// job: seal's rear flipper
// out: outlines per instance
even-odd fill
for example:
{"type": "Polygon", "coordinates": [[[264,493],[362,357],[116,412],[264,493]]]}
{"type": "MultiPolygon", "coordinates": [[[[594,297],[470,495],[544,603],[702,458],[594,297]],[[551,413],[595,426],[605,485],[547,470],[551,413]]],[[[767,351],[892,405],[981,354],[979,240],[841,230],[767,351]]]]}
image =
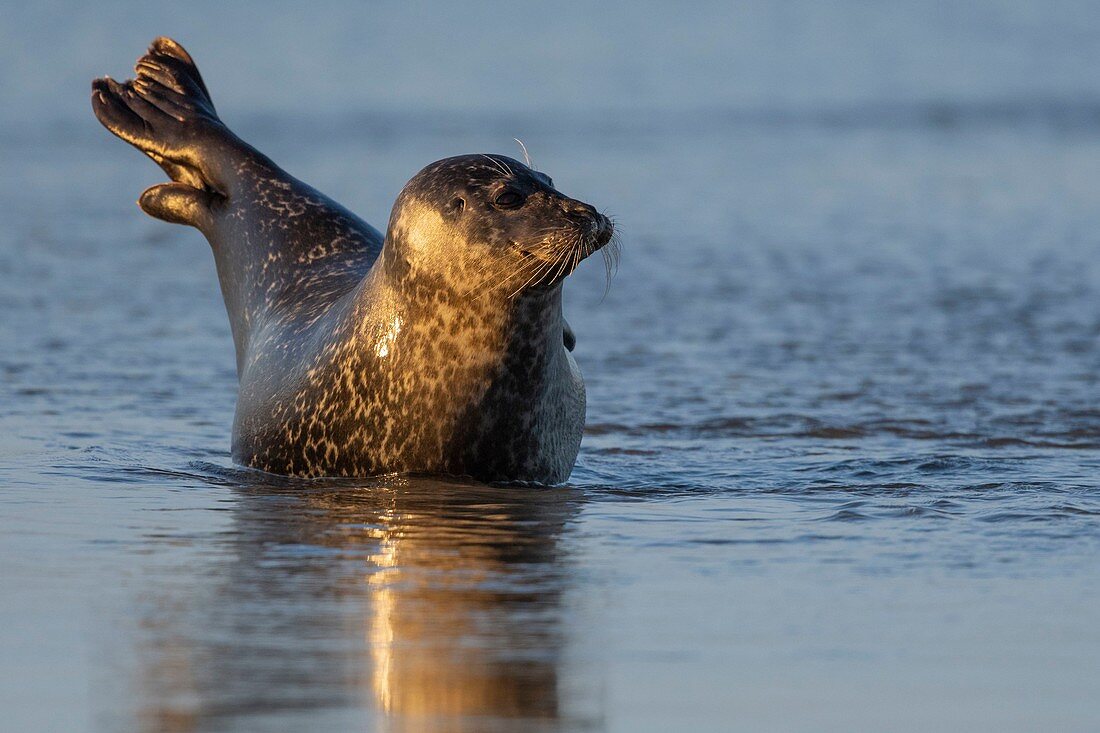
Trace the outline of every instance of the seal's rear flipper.
{"type": "Polygon", "coordinates": [[[210,94],[194,61],[182,46],[168,37],[160,36],[153,41],[147,55],[138,61],[135,70],[140,76],[143,66],[156,72],[159,62],[167,62],[174,70],[167,75],[172,78],[165,82],[171,86],[178,78],[179,82],[188,87],[187,93],[196,101],[203,103],[211,115],[217,118],[210,94]]]}
{"type": "Polygon", "coordinates": [[[211,206],[215,204],[217,194],[181,183],[169,183],[149,187],[141,196],[138,202],[139,206],[149,215],[167,222],[195,226],[203,230],[208,221],[211,206]]]}
{"type": "Polygon", "coordinates": [[[227,194],[221,151],[234,137],[218,118],[205,83],[189,54],[175,41],[161,36],[154,41],[146,55],[140,58],[135,66],[136,78],[122,84],[106,77],[93,81],[93,111],[104,126],[117,136],[146,153],[180,186],[155,187],[146,192],[139,203],[148,214],[171,222],[198,225],[208,206],[227,194]],[[195,194],[184,191],[184,186],[193,189],[195,194]]]}

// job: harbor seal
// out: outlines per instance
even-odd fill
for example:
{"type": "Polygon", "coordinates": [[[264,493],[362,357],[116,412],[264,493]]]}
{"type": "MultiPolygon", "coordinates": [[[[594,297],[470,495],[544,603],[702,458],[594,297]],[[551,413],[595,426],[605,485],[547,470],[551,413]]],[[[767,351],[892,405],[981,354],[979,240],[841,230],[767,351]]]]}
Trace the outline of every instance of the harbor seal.
{"type": "Polygon", "coordinates": [[[181,45],[163,36],[136,62],[134,79],[121,83],[105,77],[92,82],[93,113],[106,128],[156,161],[173,181],[146,189],[138,203],[153,218],[197,227],[211,244],[235,343],[239,390],[231,444],[234,461],[269,472],[306,477],[422,473],[469,476],[484,481],[562,482],[569,476],[579,449],[585,414],[584,381],[570,352],[574,336],[562,316],[562,282],[584,258],[600,250],[607,256],[614,229],[609,219],[589,205],[560,194],[549,177],[510,157],[488,154],[455,156],[428,165],[406,184],[393,207],[385,236],[349,211],[293,177],[231,132],[219,118],[196,65],[181,45]]]}

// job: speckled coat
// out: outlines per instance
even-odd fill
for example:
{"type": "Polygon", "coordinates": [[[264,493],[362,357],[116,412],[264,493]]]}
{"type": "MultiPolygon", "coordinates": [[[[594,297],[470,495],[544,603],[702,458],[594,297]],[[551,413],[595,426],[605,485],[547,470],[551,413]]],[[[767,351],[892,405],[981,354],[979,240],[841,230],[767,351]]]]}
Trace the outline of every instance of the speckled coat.
{"type": "Polygon", "coordinates": [[[548,177],[504,156],[473,155],[447,159],[428,166],[408,183],[395,203],[386,236],[282,170],[222,126],[190,56],[170,39],[158,39],[137,66],[138,78],[126,84],[97,80],[92,105],[106,127],[155,159],[176,182],[147,190],[139,203],[154,217],[198,227],[211,242],[235,342],[240,387],[233,431],[233,457],[243,464],[275,473],[305,476],[360,476],[393,472],[468,475],[484,480],[554,483],[567,479],[579,450],[585,407],[584,383],[566,344],[572,338],[562,318],[561,283],[578,262],[610,240],[611,224],[592,207],[559,194],[548,177]]]}

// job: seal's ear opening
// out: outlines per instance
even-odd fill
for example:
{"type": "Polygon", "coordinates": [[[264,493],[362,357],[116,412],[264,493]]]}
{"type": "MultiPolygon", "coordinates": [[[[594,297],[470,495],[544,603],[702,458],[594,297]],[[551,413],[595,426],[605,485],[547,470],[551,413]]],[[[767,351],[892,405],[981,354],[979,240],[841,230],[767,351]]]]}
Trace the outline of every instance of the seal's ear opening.
{"type": "Polygon", "coordinates": [[[466,203],[464,198],[457,196],[450,201],[446,206],[444,210],[447,215],[451,217],[456,216],[464,211],[466,203]]]}

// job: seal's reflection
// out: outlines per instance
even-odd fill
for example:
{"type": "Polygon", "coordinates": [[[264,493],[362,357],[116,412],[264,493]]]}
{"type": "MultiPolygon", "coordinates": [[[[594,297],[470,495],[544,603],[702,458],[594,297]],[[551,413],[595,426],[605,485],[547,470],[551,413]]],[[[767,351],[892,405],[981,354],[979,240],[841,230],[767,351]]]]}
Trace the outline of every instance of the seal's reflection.
{"type": "Polygon", "coordinates": [[[366,717],[390,730],[489,730],[524,722],[523,728],[560,727],[564,714],[559,682],[564,641],[561,601],[570,574],[559,539],[580,506],[581,495],[570,489],[499,488],[427,479],[390,479],[367,486],[269,486],[237,489],[229,566],[216,568],[217,589],[192,612],[154,635],[172,643],[154,652],[166,688],[154,696],[161,704],[145,708],[147,728],[190,730],[231,723],[243,724],[289,715],[343,722],[366,717]],[[185,657],[192,696],[199,704],[180,716],[179,675],[163,667],[179,663],[185,657]]]}
{"type": "Polygon", "coordinates": [[[557,667],[562,631],[557,625],[564,573],[558,565],[557,538],[574,503],[567,492],[517,496],[516,491],[484,490],[471,495],[467,487],[458,503],[450,492],[410,501],[407,492],[393,492],[393,505],[380,515],[382,540],[379,553],[371,559],[379,570],[367,578],[373,593],[367,633],[373,661],[373,689],[378,704],[386,713],[409,717],[495,716],[510,718],[554,718],[558,716],[557,667]]]}

